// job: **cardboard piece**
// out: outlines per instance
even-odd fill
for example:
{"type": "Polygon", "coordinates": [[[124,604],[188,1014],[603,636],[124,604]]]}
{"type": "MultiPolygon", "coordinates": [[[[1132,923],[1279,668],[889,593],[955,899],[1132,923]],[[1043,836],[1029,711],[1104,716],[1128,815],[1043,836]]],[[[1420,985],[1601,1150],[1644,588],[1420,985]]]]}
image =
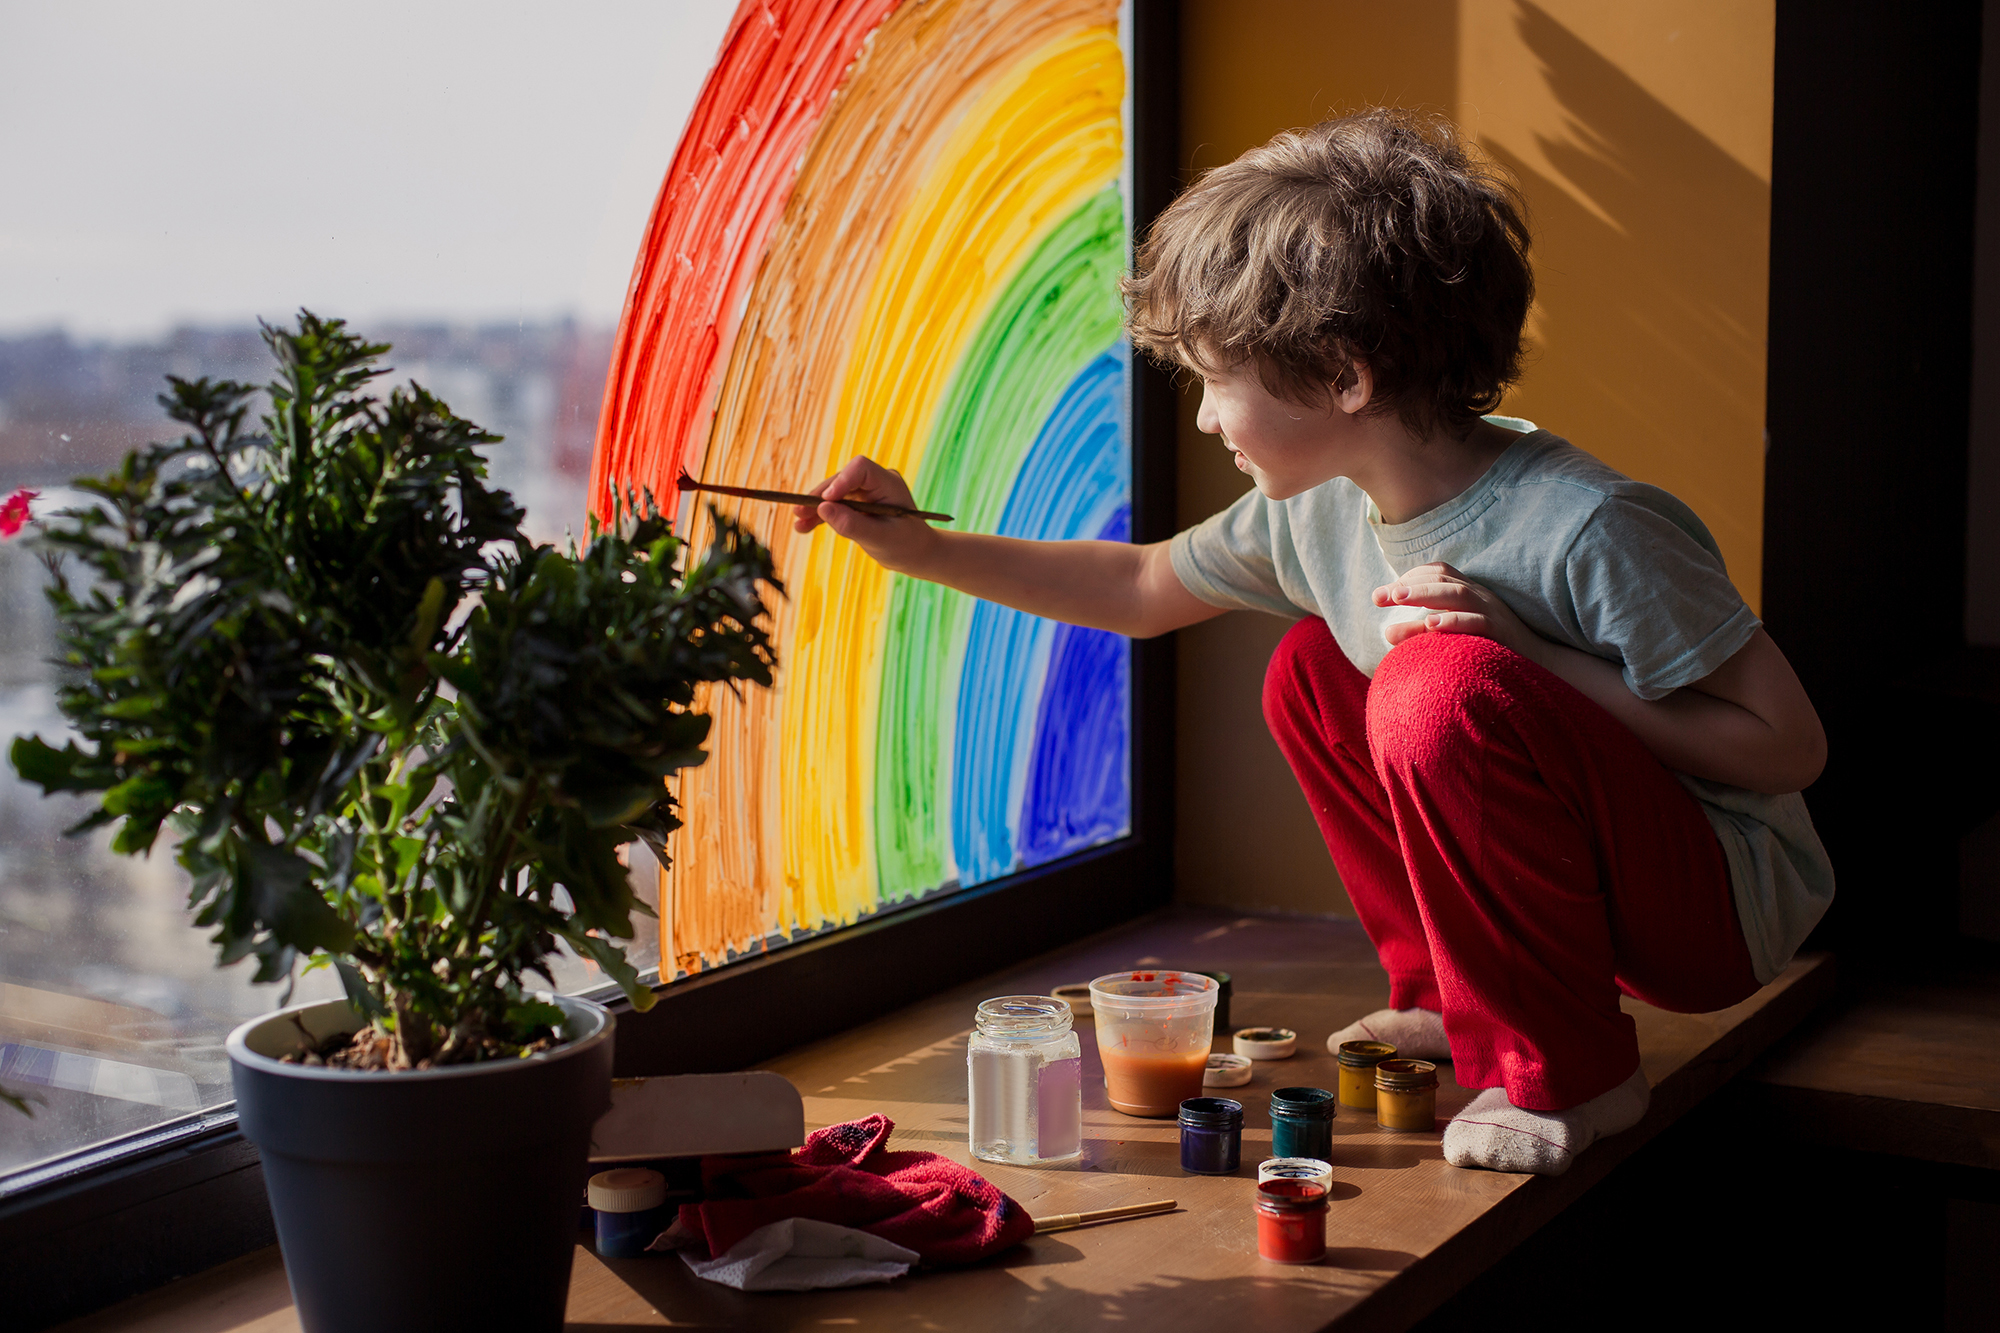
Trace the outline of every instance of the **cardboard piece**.
{"type": "Polygon", "coordinates": [[[618,1163],[659,1159],[791,1150],[805,1142],[803,1103],[799,1091],[783,1076],[766,1071],[614,1079],[611,1108],[594,1124],[591,1163],[618,1163]]]}

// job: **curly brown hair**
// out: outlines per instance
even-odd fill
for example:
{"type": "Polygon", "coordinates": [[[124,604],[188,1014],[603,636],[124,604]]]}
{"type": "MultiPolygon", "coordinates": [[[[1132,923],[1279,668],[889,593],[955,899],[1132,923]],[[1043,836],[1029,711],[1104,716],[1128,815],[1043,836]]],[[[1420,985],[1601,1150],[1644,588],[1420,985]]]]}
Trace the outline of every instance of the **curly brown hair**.
{"type": "Polygon", "coordinates": [[[1376,381],[1372,410],[1392,411],[1417,434],[1438,426],[1460,433],[1496,405],[1519,371],[1523,326],[1534,291],[1524,204],[1516,188],[1494,166],[1474,156],[1442,118],[1378,108],[1281,135],[1201,177],[1155,220],[1137,254],[1137,272],[1123,282],[1134,346],[1160,359],[1206,372],[1253,361],[1267,390],[1295,402],[1321,404],[1357,358],[1366,362],[1376,381]]]}

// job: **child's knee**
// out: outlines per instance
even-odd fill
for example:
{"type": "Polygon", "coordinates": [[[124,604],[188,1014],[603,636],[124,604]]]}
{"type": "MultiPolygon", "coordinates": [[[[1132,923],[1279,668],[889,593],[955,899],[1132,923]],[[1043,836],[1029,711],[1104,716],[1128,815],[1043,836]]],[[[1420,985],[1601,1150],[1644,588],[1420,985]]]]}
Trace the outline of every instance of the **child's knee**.
{"type": "Polygon", "coordinates": [[[1378,666],[1368,693],[1369,742],[1378,762],[1398,767],[1450,757],[1466,741],[1481,737],[1515,705],[1521,670],[1533,666],[1511,650],[1488,639],[1471,635],[1423,634],[1394,648],[1378,666]]]}

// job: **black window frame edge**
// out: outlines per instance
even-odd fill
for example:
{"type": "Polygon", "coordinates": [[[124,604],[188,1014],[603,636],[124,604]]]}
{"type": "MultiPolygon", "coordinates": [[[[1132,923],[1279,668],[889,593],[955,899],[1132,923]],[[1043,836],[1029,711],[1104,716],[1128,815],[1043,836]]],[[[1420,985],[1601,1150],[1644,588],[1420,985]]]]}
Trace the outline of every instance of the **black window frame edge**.
{"type": "MultiPolygon", "coordinates": [[[[616,1067],[620,1076],[740,1069],[819,1037],[862,1023],[957,983],[1070,943],[1165,905],[1173,890],[1175,654],[1172,635],[1132,643],[1132,832],[1127,838],[989,883],[884,912],[861,923],[661,987],[654,1007],[643,1015],[619,1004],[616,1067]]],[[[256,1149],[239,1131],[230,1103],[28,1167],[0,1184],[0,1242],[10,1327],[29,1331],[66,1321],[276,1243],[256,1149]]],[[[1180,0],[1134,0],[1132,41],[1134,238],[1170,200],[1179,182],[1180,0]]],[[[1136,357],[1131,385],[1134,542],[1164,541],[1176,527],[1177,396],[1166,373],[1136,357]]]]}

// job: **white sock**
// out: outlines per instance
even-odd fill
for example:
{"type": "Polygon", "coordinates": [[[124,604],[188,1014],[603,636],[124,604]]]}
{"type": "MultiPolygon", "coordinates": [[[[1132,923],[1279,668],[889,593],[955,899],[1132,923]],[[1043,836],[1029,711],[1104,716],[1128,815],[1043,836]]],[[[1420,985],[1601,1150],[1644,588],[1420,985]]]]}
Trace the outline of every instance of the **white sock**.
{"type": "Polygon", "coordinates": [[[1429,1060],[1448,1060],[1452,1057],[1441,1014],[1421,1008],[1378,1010],[1334,1033],[1327,1040],[1328,1051],[1337,1055],[1340,1044],[1350,1041],[1380,1041],[1395,1045],[1399,1057],[1429,1060]]]}
{"type": "Polygon", "coordinates": [[[1503,1088],[1484,1089],[1447,1125],[1443,1137],[1444,1156],[1451,1164],[1461,1167],[1554,1175],[1565,1172],[1577,1156],[1599,1138],[1628,1130],[1642,1118],[1650,1102],[1650,1090],[1641,1070],[1636,1070],[1631,1077],[1612,1090],[1569,1110],[1554,1112],[1526,1110],[1511,1105],[1503,1088]]]}

